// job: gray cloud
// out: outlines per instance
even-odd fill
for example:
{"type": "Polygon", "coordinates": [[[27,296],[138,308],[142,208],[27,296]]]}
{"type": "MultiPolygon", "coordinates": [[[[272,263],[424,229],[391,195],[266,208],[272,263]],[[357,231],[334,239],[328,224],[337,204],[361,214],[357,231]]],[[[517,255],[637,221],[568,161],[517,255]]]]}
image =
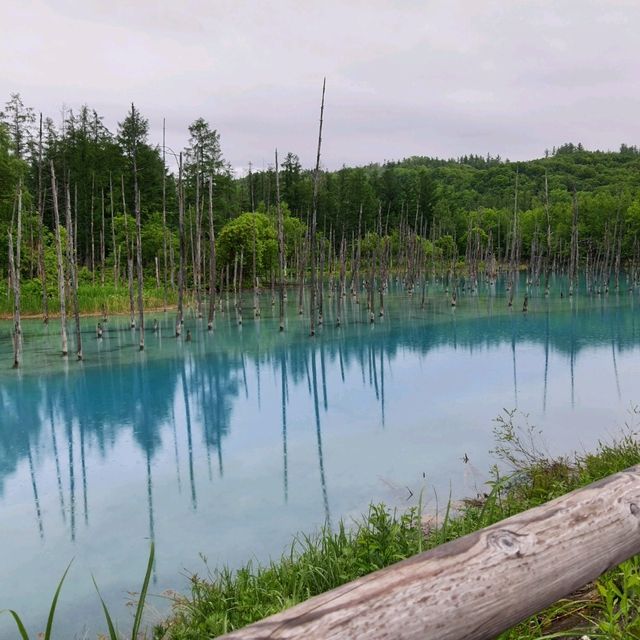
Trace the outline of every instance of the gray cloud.
{"type": "Polygon", "coordinates": [[[151,121],[153,141],[161,142],[162,117],[167,119],[168,144],[177,150],[186,144],[188,123],[201,115],[220,131],[225,157],[236,167],[270,164],[274,147],[299,153],[307,166],[313,162],[322,76],[327,75],[327,101],[323,161],[329,168],[422,154],[446,156],[490,152],[514,159],[540,156],[544,149],[568,140],[581,141],[588,147],[615,148],[622,142],[635,142],[640,91],[638,87],[640,4],[629,1],[520,1],[328,0],[321,4],[306,0],[250,1],[243,0],[129,1],[11,0],[1,5],[0,83],[4,96],[19,90],[25,102],[58,119],[62,103],[75,108],[86,102],[105,116],[105,123],[113,129],[133,100],[151,121]]]}

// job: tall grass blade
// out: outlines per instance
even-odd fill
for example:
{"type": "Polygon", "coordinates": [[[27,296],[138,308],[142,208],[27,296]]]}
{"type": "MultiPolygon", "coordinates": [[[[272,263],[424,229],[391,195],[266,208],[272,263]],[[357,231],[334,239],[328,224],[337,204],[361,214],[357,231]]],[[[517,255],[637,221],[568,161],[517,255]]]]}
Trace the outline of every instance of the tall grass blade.
{"type": "Polygon", "coordinates": [[[56,589],[51,605],[47,622],[44,638],[44,640],[51,640],[51,635],[55,611],[59,595],[64,581],[73,561],[73,559],[67,567],[56,589]]]}
{"type": "Polygon", "coordinates": [[[25,627],[20,617],[15,610],[9,610],[8,611],[12,616],[17,626],[22,640],[29,640],[29,637],[25,627]]]}
{"type": "Polygon", "coordinates": [[[440,527],[439,534],[439,543],[442,544],[447,542],[448,528],[451,517],[452,495],[451,488],[450,488],[448,501],[446,507],[444,519],[440,527]]]}
{"type": "Polygon", "coordinates": [[[418,553],[422,553],[423,549],[424,541],[424,535],[422,529],[423,498],[424,489],[420,489],[417,511],[417,515],[416,513],[418,528],[418,553]]]}
{"type": "Polygon", "coordinates": [[[150,578],[154,561],[154,556],[155,550],[153,541],[151,544],[149,558],[147,568],[140,595],[137,607],[131,636],[131,640],[136,640],[141,622],[145,602],[150,578]]]}
{"type": "Polygon", "coordinates": [[[491,491],[484,501],[478,518],[479,524],[479,528],[486,526],[491,523],[491,513],[498,500],[500,490],[506,486],[512,480],[514,476],[506,476],[498,479],[492,483],[491,491]],[[485,521],[485,517],[488,513],[489,522],[485,521]]]}
{"type": "Polygon", "coordinates": [[[92,579],[103,609],[108,627],[109,635],[110,640],[118,640],[118,636],[115,629],[113,622],[107,607],[102,597],[95,579],[92,575],[92,579]]]}

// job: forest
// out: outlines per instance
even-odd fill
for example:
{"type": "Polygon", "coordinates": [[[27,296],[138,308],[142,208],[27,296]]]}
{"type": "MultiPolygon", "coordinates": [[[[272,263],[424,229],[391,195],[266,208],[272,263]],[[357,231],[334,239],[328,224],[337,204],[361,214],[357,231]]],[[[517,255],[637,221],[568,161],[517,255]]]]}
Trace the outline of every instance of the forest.
{"type": "Polygon", "coordinates": [[[86,105],[75,111],[65,109],[60,123],[24,104],[19,94],[12,94],[4,105],[0,120],[0,303],[8,316],[16,279],[21,281],[22,309],[31,313],[57,313],[65,264],[67,289],[79,291],[79,310],[131,311],[134,324],[134,282],[140,283],[138,297],[152,307],[175,303],[183,288],[194,293],[200,311],[206,292],[244,285],[256,288],[285,272],[289,283],[305,277],[312,257],[322,274],[338,272],[340,261],[352,276],[376,255],[376,276],[402,265],[413,282],[425,271],[428,259],[444,261],[450,275],[463,263],[472,277],[479,269],[497,269],[501,264],[528,265],[534,280],[552,269],[565,267],[570,276],[589,264],[594,278],[608,281],[611,273],[638,262],[638,232],[640,228],[640,151],[623,143],[618,151],[590,151],[570,142],[546,151],[541,158],[515,163],[497,156],[471,155],[447,160],[424,156],[333,170],[305,168],[291,150],[266,169],[236,176],[224,158],[220,133],[203,117],[190,124],[188,146],[180,152],[149,138],[149,121],[133,105],[124,110],[116,131],[109,131],[98,112],[86,105]],[[280,247],[278,210],[282,219],[280,247]],[[316,242],[308,241],[318,227],[316,242]]]}

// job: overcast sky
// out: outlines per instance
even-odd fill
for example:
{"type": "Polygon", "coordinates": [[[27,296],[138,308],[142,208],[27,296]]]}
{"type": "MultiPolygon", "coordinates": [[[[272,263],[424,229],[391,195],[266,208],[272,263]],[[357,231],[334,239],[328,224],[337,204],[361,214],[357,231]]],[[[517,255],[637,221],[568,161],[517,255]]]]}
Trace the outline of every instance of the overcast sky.
{"type": "Polygon", "coordinates": [[[62,104],[75,109],[84,103],[97,110],[113,131],[132,100],[150,121],[152,142],[161,143],[162,117],[167,119],[167,144],[177,150],[186,144],[188,123],[201,116],[220,132],[224,156],[235,168],[246,167],[250,160],[258,169],[272,162],[274,148],[298,153],[307,167],[314,161],[322,77],[327,76],[323,164],[330,168],[419,155],[448,156],[489,152],[513,159],[540,157],[546,149],[570,140],[591,148],[617,149],[621,142],[638,143],[640,121],[640,2],[634,1],[410,0],[277,0],[248,2],[243,0],[48,0],[0,0],[0,100],[5,102],[10,92],[20,92],[25,103],[59,121],[62,104]]]}

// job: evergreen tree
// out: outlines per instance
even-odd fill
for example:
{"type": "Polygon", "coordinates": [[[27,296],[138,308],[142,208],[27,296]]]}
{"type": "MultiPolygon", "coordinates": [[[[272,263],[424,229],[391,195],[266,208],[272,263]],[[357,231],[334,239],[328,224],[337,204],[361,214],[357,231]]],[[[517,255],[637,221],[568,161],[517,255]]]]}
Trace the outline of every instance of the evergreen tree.
{"type": "Polygon", "coordinates": [[[4,123],[12,141],[12,151],[15,156],[20,159],[24,159],[26,156],[33,137],[32,127],[35,122],[35,114],[33,109],[25,106],[19,93],[13,93],[5,104],[4,110],[0,112],[0,122],[4,123]]]}

